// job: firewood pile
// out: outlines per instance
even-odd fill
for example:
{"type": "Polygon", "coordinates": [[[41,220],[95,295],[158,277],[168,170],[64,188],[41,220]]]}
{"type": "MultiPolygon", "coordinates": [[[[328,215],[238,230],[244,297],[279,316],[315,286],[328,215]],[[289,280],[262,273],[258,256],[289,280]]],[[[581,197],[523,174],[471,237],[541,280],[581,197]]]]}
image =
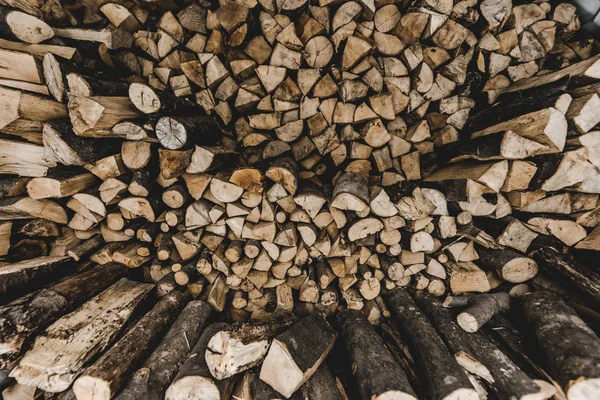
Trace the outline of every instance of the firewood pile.
{"type": "Polygon", "coordinates": [[[597,43],[583,32],[574,5],[560,2],[495,0],[314,0],[0,0],[0,353],[0,388],[4,399],[160,399],[237,400],[440,399],[600,399],[600,276],[594,261],[600,246],[600,127],[600,56],[597,43]]]}

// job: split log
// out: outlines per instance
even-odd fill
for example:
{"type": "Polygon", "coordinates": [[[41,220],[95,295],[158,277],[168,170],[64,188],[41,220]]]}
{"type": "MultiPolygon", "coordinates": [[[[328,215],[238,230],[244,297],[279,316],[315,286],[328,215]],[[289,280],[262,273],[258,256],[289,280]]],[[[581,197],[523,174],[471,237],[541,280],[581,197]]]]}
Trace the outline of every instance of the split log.
{"type": "Polygon", "coordinates": [[[332,348],[337,335],[334,331],[319,313],[315,312],[302,319],[286,331],[274,339],[261,367],[260,378],[278,392],[288,398],[305,382],[312,376],[332,348]]]}
{"type": "Polygon", "coordinates": [[[383,342],[363,314],[359,311],[349,309],[340,313],[337,318],[340,326],[341,334],[353,366],[352,371],[358,385],[361,399],[417,399],[404,372],[396,362],[385,346],[383,342]]]}
{"type": "Polygon", "coordinates": [[[217,333],[210,339],[205,356],[207,365],[212,376],[219,380],[227,379],[237,374],[260,364],[266,355],[272,339],[287,326],[291,324],[284,319],[280,321],[276,319],[271,322],[256,324],[243,324],[240,326],[232,326],[222,330],[217,333]]]}

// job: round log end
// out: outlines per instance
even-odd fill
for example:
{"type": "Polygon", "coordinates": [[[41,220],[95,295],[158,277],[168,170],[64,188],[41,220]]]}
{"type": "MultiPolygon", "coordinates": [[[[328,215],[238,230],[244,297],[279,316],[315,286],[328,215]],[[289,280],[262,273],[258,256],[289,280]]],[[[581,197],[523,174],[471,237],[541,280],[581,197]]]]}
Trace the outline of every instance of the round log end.
{"type": "Polygon", "coordinates": [[[476,318],[472,315],[466,312],[461,312],[457,317],[457,322],[460,327],[464,330],[471,333],[475,332],[479,329],[479,325],[476,318]]]}
{"type": "Polygon", "coordinates": [[[176,150],[182,148],[187,142],[187,134],[185,126],[172,117],[163,117],[156,123],[155,131],[158,139],[162,146],[171,150],[176,150]]]}
{"type": "Polygon", "coordinates": [[[466,388],[462,388],[454,391],[449,394],[442,399],[445,400],[478,400],[479,396],[477,392],[473,389],[466,388]]]}
{"type": "Polygon", "coordinates": [[[597,398],[600,392],[600,378],[591,378],[587,379],[582,377],[582,378],[578,380],[570,385],[567,391],[567,396],[569,400],[585,400],[595,398],[597,398]]]}
{"type": "Polygon", "coordinates": [[[410,394],[404,392],[393,390],[392,391],[388,391],[381,394],[375,397],[372,398],[375,400],[416,400],[416,397],[410,394]]]}
{"type": "Polygon", "coordinates": [[[502,269],[501,274],[503,279],[511,283],[521,283],[531,279],[537,275],[539,268],[535,261],[527,257],[518,257],[506,263],[502,269]]]}
{"type": "Polygon", "coordinates": [[[218,389],[214,382],[209,378],[197,376],[188,376],[178,380],[169,387],[165,395],[165,400],[220,400],[220,394],[218,389]]]}
{"type": "Polygon", "coordinates": [[[161,107],[161,103],[160,99],[153,89],[147,85],[139,83],[132,83],[129,87],[129,96],[131,101],[137,109],[144,113],[149,114],[154,113],[159,111],[161,107]]]}
{"type": "Polygon", "coordinates": [[[14,36],[25,43],[37,44],[54,37],[54,30],[44,21],[36,17],[20,11],[11,11],[6,18],[6,22],[14,36]]]}
{"type": "Polygon", "coordinates": [[[101,378],[85,375],[78,378],[73,385],[73,390],[77,398],[77,399],[100,400],[105,399],[107,400],[111,398],[111,391],[109,383],[101,378]]]}

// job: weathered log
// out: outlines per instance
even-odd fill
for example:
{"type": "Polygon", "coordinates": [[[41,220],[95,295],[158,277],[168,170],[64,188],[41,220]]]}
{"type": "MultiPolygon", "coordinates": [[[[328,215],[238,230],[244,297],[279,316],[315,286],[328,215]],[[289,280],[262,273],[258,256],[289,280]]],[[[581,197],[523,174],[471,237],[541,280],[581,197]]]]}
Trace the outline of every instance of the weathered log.
{"type": "Polygon", "coordinates": [[[406,338],[411,352],[414,356],[421,375],[426,383],[428,394],[434,399],[478,399],[477,393],[462,369],[451,355],[435,329],[419,309],[407,291],[400,289],[396,289],[388,295],[387,304],[398,327],[406,338]]]}
{"type": "Polygon", "coordinates": [[[157,400],[164,398],[164,393],[172,379],[183,363],[197,341],[206,325],[212,309],[208,304],[200,300],[193,300],[183,309],[160,343],[144,363],[140,369],[136,371],[120,393],[115,398],[119,400],[134,400],[142,398],[157,400]]]}
{"type": "Polygon", "coordinates": [[[46,329],[44,333],[37,337],[32,349],[27,352],[10,375],[23,385],[36,386],[53,393],[64,391],[70,386],[87,362],[111,344],[136,307],[148,293],[154,285],[138,283],[123,278],[75,311],[59,319],[46,329]]]}
{"type": "Polygon", "coordinates": [[[341,334],[352,361],[352,370],[359,388],[361,399],[417,399],[403,371],[386,348],[383,342],[365,317],[360,311],[348,309],[340,313],[337,318],[340,326],[341,334]]]}
{"type": "Polygon", "coordinates": [[[145,355],[152,351],[155,345],[160,339],[165,330],[189,299],[188,295],[178,291],[174,291],[160,299],[153,309],[149,312],[109,350],[105,353],[81,374],[73,384],[73,390],[78,399],[111,399],[125,382],[132,370],[145,355]]]}
{"type": "Polygon", "coordinates": [[[554,294],[544,291],[527,294],[523,302],[523,314],[531,328],[554,377],[562,386],[569,399],[588,399],[598,396],[600,392],[600,340],[592,330],[577,316],[573,310],[554,294]]]}
{"type": "Polygon", "coordinates": [[[314,312],[295,324],[285,332],[275,338],[261,367],[260,378],[288,399],[305,381],[309,379],[323,361],[331,349],[336,338],[337,334],[319,313],[314,312]]]}
{"type": "Polygon", "coordinates": [[[227,324],[221,323],[215,323],[208,326],[204,331],[193,348],[189,356],[182,366],[164,395],[166,400],[186,399],[209,400],[219,400],[223,398],[228,398],[233,388],[233,384],[232,379],[227,379],[220,381],[213,380],[204,356],[211,338],[222,329],[227,327],[227,324]]]}
{"type": "Polygon", "coordinates": [[[117,264],[106,264],[69,277],[38,292],[20,298],[0,308],[0,348],[2,349],[0,357],[0,369],[8,368],[12,365],[20,354],[25,342],[43,329],[51,322],[77,307],[85,300],[96,295],[110,285],[116,280],[124,276],[126,269],[117,264]]]}

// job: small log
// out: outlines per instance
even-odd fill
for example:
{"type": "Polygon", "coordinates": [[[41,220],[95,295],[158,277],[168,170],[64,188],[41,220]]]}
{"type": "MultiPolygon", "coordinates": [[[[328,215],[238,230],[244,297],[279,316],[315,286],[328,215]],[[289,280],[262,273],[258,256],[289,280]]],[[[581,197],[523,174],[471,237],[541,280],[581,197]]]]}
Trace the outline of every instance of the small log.
{"type": "Polygon", "coordinates": [[[538,264],[532,259],[509,249],[499,250],[480,247],[476,250],[479,255],[478,265],[482,266],[487,270],[491,269],[497,272],[500,277],[505,280],[512,283],[522,283],[534,277],[537,273],[539,269],[538,264]]]}
{"type": "Polygon", "coordinates": [[[496,314],[500,312],[507,311],[510,307],[510,296],[504,292],[497,292],[499,293],[487,294],[489,293],[476,295],[469,299],[469,307],[460,313],[457,317],[457,322],[460,327],[468,332],[476,332],[496,314]]]}
{"type": "Polygon", "coordinates": [[[285,332],[275,338],[261,367],[260,378],[278,392],[288,398],[305,382],[312,376],[332,348],[337,335],[325,320],[319,313],[314,312],[295,324],[285,332]]]}
{"type": "Polygon", "coordinates": [[[348,309],[339,313],[337,317],[343,339],[353,365],[352,372],[356,379],[360,394],[360,398],[365,400],[392,399],[417,399],[404,372],[387,349],[383,341],[377,334],[364,315],[360,311],[348,309]]]}
{"type": "Polygon", "coordinates": [[[196,117],[164,117],[158,120],[155,129],[157,137],[162,146],[171,150],[190,148],[194,145],[206,145],[210,146],[218,144],[221,134],[220,129],[214,119],[200,116],[196,117]]]}

